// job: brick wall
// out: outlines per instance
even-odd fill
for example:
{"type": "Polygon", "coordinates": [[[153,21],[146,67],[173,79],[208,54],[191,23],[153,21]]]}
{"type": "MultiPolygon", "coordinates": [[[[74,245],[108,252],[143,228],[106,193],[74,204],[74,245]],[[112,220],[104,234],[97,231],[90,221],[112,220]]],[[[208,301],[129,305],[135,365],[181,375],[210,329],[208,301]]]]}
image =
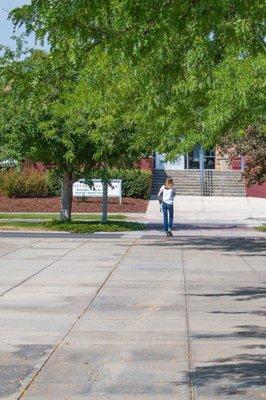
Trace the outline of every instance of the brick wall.
{"type": "Polygon", "coordinates": [[[258,184],[246,188],[246,193],[248,197],[255,197],[266,198],[266,183],[265,181],[262,185],[258,185],[258,184]]]}
{"type": "Polygon", "coordinates": [[[147,157],[149,158],[144,158],[140,161],[139,166],[140,169],[148,170],[152,172],[153,172],[154,168],[154,157],[147,157]]]}

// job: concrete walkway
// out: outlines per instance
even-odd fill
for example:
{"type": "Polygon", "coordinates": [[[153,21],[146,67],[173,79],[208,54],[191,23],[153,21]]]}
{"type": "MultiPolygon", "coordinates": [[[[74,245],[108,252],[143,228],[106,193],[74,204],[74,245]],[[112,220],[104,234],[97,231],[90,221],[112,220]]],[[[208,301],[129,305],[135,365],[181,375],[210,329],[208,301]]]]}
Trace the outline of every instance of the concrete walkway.
{"type": "MultiPolygon", "coordinates": [[[[266,199],[246,197],[216,197],[188,196],[177,196],[174,203],[175,221],[181,223],[232,223],[253,224],[258,225],[263,222],[266,222],[266,199]]],[[[154,222],[161,221],[162,217],[159,208],[157,200],[150,200],[147,211],[145,216],[145,220],[154,222]]]]}
{"type": "Polygon", "coordinates": [[[0,234],[0,400],[149,400],[254,400],[266,397],[266,350],[265,287],[266,275],[265,264],[266,248],[265,239],[253,232],[253,237],[232,237],[229,229],[226,235],[207,235],[203,238],[184,235],[168,239],[151,232],[122,235],[95,235],[79,238],[73,236],[34,236],[19,234],[15,237],[0,234]]]}

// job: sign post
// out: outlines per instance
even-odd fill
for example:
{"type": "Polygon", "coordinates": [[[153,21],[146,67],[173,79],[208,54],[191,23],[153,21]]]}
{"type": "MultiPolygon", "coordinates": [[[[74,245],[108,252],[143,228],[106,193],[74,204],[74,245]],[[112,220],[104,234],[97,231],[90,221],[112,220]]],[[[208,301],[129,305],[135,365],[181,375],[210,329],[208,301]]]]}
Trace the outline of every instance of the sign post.
{"type": "Polygon", "coordinates": [[[199,153],[199,164],[200,174],[201,190],[203,197],[204,195],[205,180],[204,165],[204,151],[202,146],[200,146],[199,153]]]}

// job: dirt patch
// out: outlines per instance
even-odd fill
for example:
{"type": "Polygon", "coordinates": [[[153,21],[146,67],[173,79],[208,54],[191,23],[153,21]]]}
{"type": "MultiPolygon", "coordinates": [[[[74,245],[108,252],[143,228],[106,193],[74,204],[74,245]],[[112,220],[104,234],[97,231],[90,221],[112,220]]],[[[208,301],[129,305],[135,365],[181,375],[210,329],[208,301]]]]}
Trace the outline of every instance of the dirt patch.
{"type": "MultiPolygon", "coordinates": [[[[9,198],[0,196],[0,212],[59,212],[60,208],[60,197],[40,198],[9,198]]],[[[123,198],[121,206],[118,199],[109,199],[108,204],[108,212],[129,213],[142,213],[146,212],[148,201],[143,199],[123,198]]],[[[89,212],[96,213],[101,211],[101,199],[97,198],[93,198],[83,201],[74,199],[72,212],[89,212]]]]}

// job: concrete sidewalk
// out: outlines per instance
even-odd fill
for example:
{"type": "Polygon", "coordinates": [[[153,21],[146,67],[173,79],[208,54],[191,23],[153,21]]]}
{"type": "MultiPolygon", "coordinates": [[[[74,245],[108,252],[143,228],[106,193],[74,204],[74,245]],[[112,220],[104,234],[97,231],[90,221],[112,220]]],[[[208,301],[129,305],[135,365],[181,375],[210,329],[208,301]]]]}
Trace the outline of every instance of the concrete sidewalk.
{"type": "Polygon", "coordinates": [[[0,399],[9,400],[175,400],[256,400],[266,396],[265,302],[266,282],[265,262],[266,252],[265,238],[260,237],[231,237],[231,233],[201,238],[189,236],[168,238],[153,237],[151,233],[115,237],[102,235],[85,238],[61,237],[0,236],[0,399]]]}
{"type": "MultiPolygon", "coordinates": [[[[258,225],[264,222],[266,223],[266,199],[246,197],[214,197],[192,196],[176,196],[174,204],[175,220],[178,223],[232,223],[253,224],[258,225]]],[[[154,199],[155,200],[150,200],[145,217],[146,221],[156,222],[162,220],[162,216],[159,209],[158,200],[154,199]]]]}

